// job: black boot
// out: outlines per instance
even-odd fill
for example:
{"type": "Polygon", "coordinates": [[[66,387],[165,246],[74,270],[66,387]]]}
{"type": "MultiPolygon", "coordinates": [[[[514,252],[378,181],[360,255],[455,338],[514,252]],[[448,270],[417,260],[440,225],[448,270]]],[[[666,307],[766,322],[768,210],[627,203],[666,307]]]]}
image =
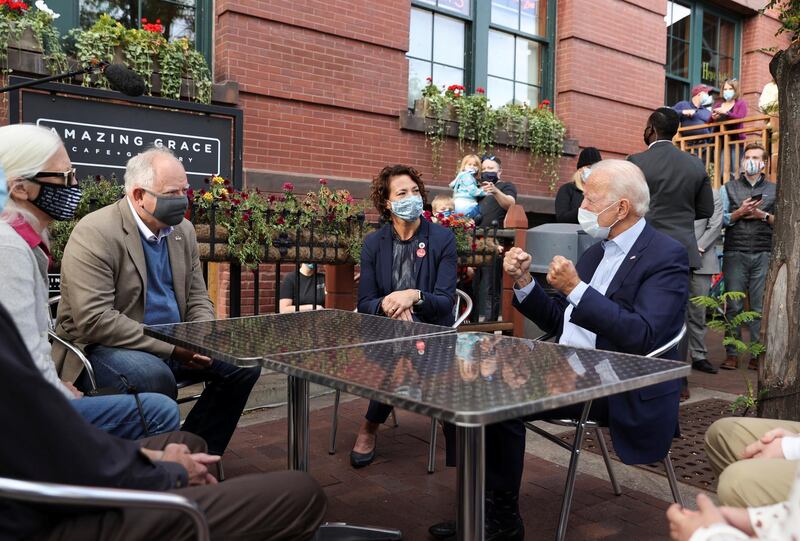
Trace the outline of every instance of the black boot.
{"type": "MultiPolygon", "coordinates": [[[[485,501],[485,541],[524,541],[524,525],[518,510],[518,494],[510,492],[492,491],[487,491],[485,501]]],[[[454,540],[456,533],[456,521],[447,521],[433,525],[429,529],[429,533],[437,539],[448,541],[454,540]]]]}

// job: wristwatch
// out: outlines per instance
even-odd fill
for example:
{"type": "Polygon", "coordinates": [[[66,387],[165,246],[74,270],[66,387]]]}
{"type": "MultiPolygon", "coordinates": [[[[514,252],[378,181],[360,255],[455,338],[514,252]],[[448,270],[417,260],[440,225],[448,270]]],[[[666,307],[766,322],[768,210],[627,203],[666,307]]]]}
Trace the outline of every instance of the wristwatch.
{"type": "Polygon", "coordinates": [[[768,223],[770,215],[769,213],[765,212],[763,217],[761,219],[762,222],[768,223]]]}
{"type": "Polygon", "coordinates": [[[414,306],[418,306],[425,302],[423,301],[425,300],[423,292],[421,290],[417,290],[418,292],[418,299],[414,304],[414,306]]]}

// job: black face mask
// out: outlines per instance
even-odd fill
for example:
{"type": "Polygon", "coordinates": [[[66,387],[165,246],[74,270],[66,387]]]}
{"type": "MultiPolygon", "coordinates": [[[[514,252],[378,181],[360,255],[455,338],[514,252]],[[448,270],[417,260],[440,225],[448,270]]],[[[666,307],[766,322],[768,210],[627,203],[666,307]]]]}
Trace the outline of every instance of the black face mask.
{"type": "Polygon", "coordinates": [[[155,209],[152,213],[144,209],[149,214],[161,222],[168,226],[175,226],[181,223],[188,208],[188,200],[187,196],[172,196],[160,195],[145,189],[146,192],[154,196],[157,200],[155,209]]]}
{"type": "Polygon", "coordinates": [[[40,189],[39,194],[31,203],[56,221],[67,221],[73,219],[78,205],[81,199],[82,189],[78,186],[67,186],[40,182],[34,179],[27,179],[30,181],[40,185],[40,189]]]}
{"type": "Polygon", "coordinates": [[[493,171],[487,171],[481,173],[481,182],[490,182],[495,184],[499,181],[498,173],[493,171]]]}

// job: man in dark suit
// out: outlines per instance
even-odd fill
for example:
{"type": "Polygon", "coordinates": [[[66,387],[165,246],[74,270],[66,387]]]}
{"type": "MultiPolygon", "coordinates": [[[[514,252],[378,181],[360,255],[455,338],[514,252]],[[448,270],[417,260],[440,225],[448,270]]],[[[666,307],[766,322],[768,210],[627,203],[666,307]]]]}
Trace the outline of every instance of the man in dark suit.
{"type": "MultiPolygon", "coordinates": [[[[649,192],[641,170],[627,161],[606,160],[593,165],[578,217],[582,227],[589,235],[604,240],[590,247],[575,265],[563,257],[557,255],[550,264],[547,280],[558,292],[552,299],[529,273],[532,257],[519,248],[512,248],[505,256],[504,269],[515,282],[514,306],[543,330],[557,334],[559,343],[572,346],[644,355],[673,338],[683,326],[688,295],[688,264],[686,251],[679,243],[648,225],[643,217],[648,211],[649,192]]],[[[665,457],[678,430],[679,381],[671,381],[593,401],[590,418],[609,426],[615,450],[624,463],[643,464],[659,461],[665,457]]],[[[487,503],[487,539],[525,539],[518,507],[518,497],[524,463],[525,429],[522,419],[489,425],[486,430],[486,481],[487,503]]],[[[579,417],[582,404],[536,415],[533,419],[579,417]]],[[[677,358],[677,350],[672,350],[666,357],[677,358]]]]}
{"type": "MultiPolygon", "coordinates": [[[[320,487],[304,472],[283,472],[236,477],[218,485],[206,467],[220,458],[205,454],[205,442],[189,433],[172,433],[136,442],[111,436],[86,422],[58,391],[47,382],[36,367],[8,312],[0,305],[0,417],[7,437],[0,449],[0,476],[22,480],[102,487],[165,491],[172,491],[196,502],[208,520],[212,538],[308,540],[313,535],[325,512],[325,497],[320,487]]],[[[132,508],[99,510],[76,507],[60,507],[0,500],[0,539],[57,539],[64,540],[109,539],[144,540],[156,539],[189,540],[195,537],[191,522],[169,510],[148,510],[132,508]]]]}
{"type": "Polygon", "coordinates": [[[691,269],[699,268],[702,264],[694,232],[694,220],[708,218],[714,214],[714,201],[710,182],[703,161],[673,146],[672,139],[677,132],[680,120],[677,112],[665,106],[654,111],[649,117],[644,133],[644,141],[648,148],[645,152],[629,156],[628,160],[638,166],[643,172],[650,191],[650,209],[647,215],[647,222],[657,230],[670,236],[686,247],[691,269]]]}

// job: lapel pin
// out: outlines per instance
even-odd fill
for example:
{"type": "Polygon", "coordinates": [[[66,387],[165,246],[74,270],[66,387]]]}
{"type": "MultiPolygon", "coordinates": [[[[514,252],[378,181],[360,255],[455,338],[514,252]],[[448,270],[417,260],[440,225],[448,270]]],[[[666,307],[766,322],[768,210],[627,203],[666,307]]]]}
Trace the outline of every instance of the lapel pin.
{"type": "Polygon", "coordinates": [[[418,258],[423,258],[426,254],[425,247],[425,243],[421,241],[418,245],[418,250],[417,248],[416,254],[418,258]]]}
{"type": "Polygon", "coordinates": [[[178,241],[182,240],[182,237],[177,235],[174,237],[176,241],[178,241]]]}
{"type": "Polygon", "coordinates": [[[424,249],[425,248],[425,244],[424,242],[420,242],[418,246],[420,249],[424,249]]]}
{"type": "Polygon", "coordinates": [[[636,259],[636,255],[633,256],[632,257],[631,255],[630,260],[634,260],[636,259]]]}

